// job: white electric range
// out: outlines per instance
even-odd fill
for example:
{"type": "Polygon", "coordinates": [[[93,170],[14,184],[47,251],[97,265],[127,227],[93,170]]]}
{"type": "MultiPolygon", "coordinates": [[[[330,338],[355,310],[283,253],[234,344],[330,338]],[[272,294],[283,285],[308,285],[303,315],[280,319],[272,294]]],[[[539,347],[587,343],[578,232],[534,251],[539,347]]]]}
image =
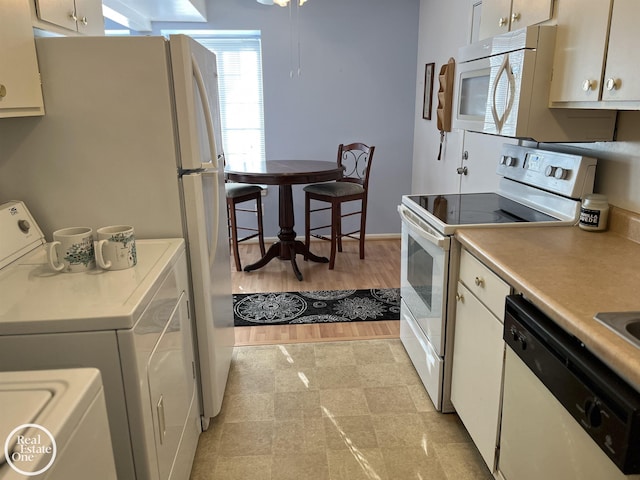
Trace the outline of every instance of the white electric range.
{"type": "Polygon", "coordinates": [[[183,239],[136,240],[138,262],[135,267],[117,271],[95,269],[80,273],[60,273],[51,271],[46,261],[46,243],[42,232],[22,202],[0,204],[0,371],[16,371],[91,367],[99,369],[102,377],[112,443],[118,478],[136,480],[188,479],[201,427],[195,370],[192,328],[188,302],[189,284],[183,239]]]}
{"type": "Polygon", "coordinates": [[[593,158],[514,145],[504,144],[496,172],[501,178],[497,192],[456,194],[404,195],[398,210],[402,220],[401,276],[401,339],[437,410],[448,412],[455,411],[450,399],[450,388],[452,355],[453,318],[460,249],[451,238],[458,228],[496,228],[538,226],[564,226],[578,224],[582,198],[593,191],[597,160],[593,158]]]}

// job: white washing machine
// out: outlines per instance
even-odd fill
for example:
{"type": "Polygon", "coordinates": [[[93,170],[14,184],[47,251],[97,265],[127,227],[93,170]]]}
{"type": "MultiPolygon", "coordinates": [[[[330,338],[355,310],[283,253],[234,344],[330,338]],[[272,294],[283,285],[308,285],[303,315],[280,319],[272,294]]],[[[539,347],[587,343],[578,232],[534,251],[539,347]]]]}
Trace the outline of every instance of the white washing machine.
{"type": "Polygon", "coordinates": [[[0,372],[0,440],[4,450],[0,458],[0,480],[14,480],[35,476],[40,480],[84,480],[88,478],[110,480],[117,479],[106,409],[104,391],[99,370],[92,368],[49,370],[18,372],[0,372]]]}
{"type": "Polygon", "coordinates": [[[117,271],[91,270],[80,273],[55,273],[47,266],[44,236],[22,202],[10,202],[0,206],[0,371],[14,371],[94,367],[101,371],[118,480],[149,480],[188,479],[201,427],[195,370],[193,330],[190,317],[188,277],[184,239],[136,240],[138,262],[135,267],[117,271]]]}

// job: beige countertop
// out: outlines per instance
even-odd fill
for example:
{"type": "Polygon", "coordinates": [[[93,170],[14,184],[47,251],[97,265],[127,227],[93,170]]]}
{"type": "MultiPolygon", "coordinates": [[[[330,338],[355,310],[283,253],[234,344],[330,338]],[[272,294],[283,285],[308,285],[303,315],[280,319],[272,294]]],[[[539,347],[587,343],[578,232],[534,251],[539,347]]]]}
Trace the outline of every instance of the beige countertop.
{"type": "Polygon", "coordinates": [[[536,227],[460,229],[455,234],[456,239],[471,252],[567,331],[577,337],[594,353],[638,390],[640,390],[640,350],[592,318],[597,312],[640,311],[640,246],[630,234],[629,223],[619,224],[614,217],[611,222],[612,228],[606,232],[589,232],[576,227],[536,227]]]}

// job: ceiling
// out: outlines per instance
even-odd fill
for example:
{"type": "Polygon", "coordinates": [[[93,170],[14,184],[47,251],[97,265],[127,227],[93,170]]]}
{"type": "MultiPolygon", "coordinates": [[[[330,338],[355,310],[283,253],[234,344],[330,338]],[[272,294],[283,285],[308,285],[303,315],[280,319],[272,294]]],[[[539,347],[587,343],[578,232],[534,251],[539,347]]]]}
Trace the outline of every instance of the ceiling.
{"type": "Polygon", "coordinates": [[[103,0],[104,16],[115,22],[137,31],[151,31],[151,22],[158,21],[172,21],[203,22],[207,21],[206,5],[205,0],[103,0]]]}

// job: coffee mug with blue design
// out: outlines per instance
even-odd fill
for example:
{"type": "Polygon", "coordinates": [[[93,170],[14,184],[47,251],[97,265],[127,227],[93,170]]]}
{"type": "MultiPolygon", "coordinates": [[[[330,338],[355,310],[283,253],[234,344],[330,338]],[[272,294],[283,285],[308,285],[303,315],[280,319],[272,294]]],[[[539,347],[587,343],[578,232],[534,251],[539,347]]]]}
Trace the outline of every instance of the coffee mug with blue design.
{"type": "Polygon", "coordinates": [[[48,264],[55,271],[69,273],[83,272],[95,268],[96,264],[94,251],[93,232],[91,228],[87,227],[71,227],[58,230],[53,233],[53,242],[48,244],[47,253],[48,264]]]}
{"type": "Polygon", "coordinates": [[[109,270],[120,270],[134,267],[137,263],[137,254],[135,240],[134,227],[126,225],[101,227],[97,231],[98,240],[96,250],[96,259],[99,266],[104,269],[109,270]]]}

